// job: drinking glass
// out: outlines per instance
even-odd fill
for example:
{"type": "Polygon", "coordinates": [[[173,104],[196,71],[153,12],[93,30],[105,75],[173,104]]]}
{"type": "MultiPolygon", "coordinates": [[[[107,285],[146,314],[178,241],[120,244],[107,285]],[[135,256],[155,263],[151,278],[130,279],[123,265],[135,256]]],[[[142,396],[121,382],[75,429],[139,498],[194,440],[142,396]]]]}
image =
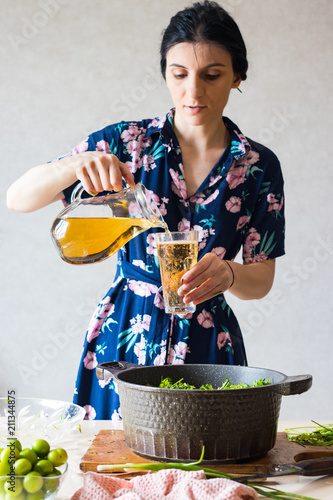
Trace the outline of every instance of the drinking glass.
{"type": "Polygon", "coordinates": [[[196,306],[192,303],[184,304],[184,296],[179,296],[177,292],[182,284],[182,276],[197,262],[198,250],[198,232],[193,230],[192,231],[156,233],[157,243],[157,252],[159,261],[164,301],[165,303],[165,312],[172,314],[185,314],[195,312],[196,306]]]}

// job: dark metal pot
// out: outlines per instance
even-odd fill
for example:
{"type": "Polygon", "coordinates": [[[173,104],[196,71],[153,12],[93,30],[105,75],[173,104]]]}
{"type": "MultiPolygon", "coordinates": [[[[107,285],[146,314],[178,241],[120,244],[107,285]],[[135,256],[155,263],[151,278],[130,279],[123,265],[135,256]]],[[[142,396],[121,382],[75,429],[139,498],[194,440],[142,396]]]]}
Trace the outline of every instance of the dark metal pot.
{"type": "Polygon", "coordinates": [[[168,461],[196,461],[205,445],[205,462],[216,463],[226,461],[237,461],[264,455],[274,446],[282,396],[304,393],[312,386],[312,375],[302,375],[290,377],[276,371],[251,367],[199,364],[185,365],[141,366],[126,362],[101,363],[96,368],[96,374],[101,380],[113,377],[119,393],[124,432],[127,445],[136,453],[148,458],[168,461]],[[232,384],[249,383],[261,379],[271,379],[271,384],[256,388],[225,390],[189,390],[158,388],[161,378],[170,377],[175,381],[181,379],[195,386],[209,383],[218,388],[227,376],[232,384]]]}

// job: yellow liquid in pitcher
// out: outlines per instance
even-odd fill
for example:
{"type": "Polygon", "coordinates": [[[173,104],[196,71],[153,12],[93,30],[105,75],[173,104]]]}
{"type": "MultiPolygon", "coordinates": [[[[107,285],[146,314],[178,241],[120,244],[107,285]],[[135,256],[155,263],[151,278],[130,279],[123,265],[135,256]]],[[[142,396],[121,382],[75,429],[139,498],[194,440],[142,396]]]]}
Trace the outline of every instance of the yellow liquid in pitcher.
{"type": "Polygon", "coordinates": [[[136,218],[113,218],[76,218],[56,219],[53,225],[52,233],[63,259],[67,262],[78,265],[97,262],[106,259],[119,250],[123,245],[143,231],[147,230],[151,227],[149,223],[146,219],[136,218]]]}

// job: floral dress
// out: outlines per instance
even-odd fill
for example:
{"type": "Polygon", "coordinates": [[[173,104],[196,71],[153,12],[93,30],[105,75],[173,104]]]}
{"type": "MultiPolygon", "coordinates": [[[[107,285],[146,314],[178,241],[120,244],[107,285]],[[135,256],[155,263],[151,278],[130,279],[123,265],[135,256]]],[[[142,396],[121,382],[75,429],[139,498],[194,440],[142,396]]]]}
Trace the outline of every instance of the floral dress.
{"type": "MultiPolygon", "coordinates": [[[[258,262],[284,255],[284,212],[283,179],[278,159],[269,149],[245,137],[228,118],[222,117],[231,135],[231,143],[194,195],[188,197],[183,173],[181,149],[173,130],[174,109],[165,116],[138,122],[120,122],[93,133],[69,154],[98,150],[117,155],[121,161],[127,164],[137,182],[142,182],[150,191],[171,232],[194,229],[199,232],[199,259],[208,252],[213,252],[221,259],[233,260],[241,249],[245,263],[258,262]]],[[[86,418],[108,419],[117,420],[121,418],[118,395],[112,379],[98,380],[95,371],[97,363],[120,360],[145,365],[200,363],[247,365],[247,360],[242,335],[236,318],[223,293],[197,306],[195,313],[186,315],[170,315],[165,313],[156,248],[155,232],[159,229],[150,229],[129,241],[118,253],[117,269],[113,284],[95,310],[87,331],[75,388],[74,402],[86,408],[86,418]]],[[[64,191],[65,199],[68,204],[75,184],[64,191]]]]}

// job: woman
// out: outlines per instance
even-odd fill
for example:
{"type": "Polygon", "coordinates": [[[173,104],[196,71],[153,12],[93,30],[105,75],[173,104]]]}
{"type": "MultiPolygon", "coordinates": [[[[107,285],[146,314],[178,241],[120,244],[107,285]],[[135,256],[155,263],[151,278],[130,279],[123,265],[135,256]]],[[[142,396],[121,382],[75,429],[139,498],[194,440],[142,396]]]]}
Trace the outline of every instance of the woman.
{"type": "Polygon", "coordinates": [[[35,210],[60,199],[67,203],[76,184],[81,181],[86,191],[93,195],[102,191],[121,190],[123,179],[131,186],[140,181],[154,193],[154,198],[171,231],[194,229],[199,230],[199,262],[183,276],[183,284],[179,291],[186,303],[193,301],[198,307],[194,315],[174,316],[165,314],[156,249],[154,229],[141,234],[120,249],[115,282],[97,307],[87,332],[73,401],[87,408],[87,418],[120,419],[119,400],[112,381],[99,381],[93,372],[98,362],[123,360],[146,365],[185,363],[247,364],[244,344],[238,323],[225,299],[224,292],[228,291],[241,299],[259,299],[267,294],[273,283],[276,257],[284,255],[283,179],[278,159],[270,150],[245,137],[234,123],[222,115],[231,91],[236,90],[245,78],[248,66],[244,42],[236,24],[224,9],[214,2],[204,1],[176,13],[164,33],[161,48],[161,69],[175,106],[163,117],[135,122],[123,122],[109,126],[92,134],[68,155],[54,162],[33,168],[11,186],[8,192],[8,208],[22,212],[35,210]],[[244,264],[235,263],[234,259],[242,246],[244,264]]]}

